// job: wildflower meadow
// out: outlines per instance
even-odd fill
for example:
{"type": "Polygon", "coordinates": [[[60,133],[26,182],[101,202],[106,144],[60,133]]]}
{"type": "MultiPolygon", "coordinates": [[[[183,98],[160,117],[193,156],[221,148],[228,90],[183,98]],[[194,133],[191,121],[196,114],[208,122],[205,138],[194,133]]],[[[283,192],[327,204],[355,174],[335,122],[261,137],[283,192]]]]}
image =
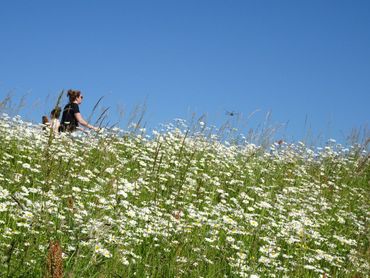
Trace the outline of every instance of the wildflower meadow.
{"type": "Polygon", "coordinates": [[[343,146],[331,140],[322,148],[306,146],[303,142],[291,143],[279,141],[266,148],[247,142],[234,143],[223,140],[200,124],[191,128],[183,121],[177,121],[149,134],[144,129],[128,132],[118,129],[104,130],[98,133],[56,135],[40,126],[3,114],[0,121],[0,277],[274,277],[369,277],[370,269],[369,223],[370,209],[370,173],[369,154],[366,145],[343,146]]]}

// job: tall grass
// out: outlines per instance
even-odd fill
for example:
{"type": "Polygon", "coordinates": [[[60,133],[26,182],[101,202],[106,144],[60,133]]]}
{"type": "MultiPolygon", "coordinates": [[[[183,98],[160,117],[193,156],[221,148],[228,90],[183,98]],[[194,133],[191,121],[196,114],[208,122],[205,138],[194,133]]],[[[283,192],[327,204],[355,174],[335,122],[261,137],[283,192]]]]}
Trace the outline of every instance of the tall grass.
{"type": "Polygon", "coordinates": [[[290,144],[282,142],[270,144],[268,149],[242,141],[225,143],[216,132],[211,132],[200,120],[190,127],[180,120],[148,135],[137,126],[130,133],[117,129],[84,135],[64,134],[55,137],[38,126],[25,122],[19,117],[12,118],[4,114],[0,120],[0,277],[109,277],[367,277],[369,270],[369,204],[370,170],[368,153],[364,145],[342,146],[332,140],[323,148],[309,148],[302,143],[290,144]]]}

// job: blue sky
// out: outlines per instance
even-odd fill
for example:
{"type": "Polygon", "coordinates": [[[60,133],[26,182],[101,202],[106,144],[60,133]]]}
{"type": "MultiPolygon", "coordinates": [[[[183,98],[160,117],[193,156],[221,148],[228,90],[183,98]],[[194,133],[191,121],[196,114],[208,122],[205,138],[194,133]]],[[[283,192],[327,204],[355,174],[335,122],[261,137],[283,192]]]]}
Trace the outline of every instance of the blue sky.
{"type": "Polygon", "coordinates": [[[103,96],[102,107],[110,107],[109,119],[113,124],[117,117],[117,105],[123,108],[125,120],[136,105],[146,103],[145,120],[149,128],[178,118],[190,119],[193,113],[199,116],[206,113],[208,123],[219,126],[230,118],[225,111],[238,113],[243,132],[262,123],[267,113],[271,111],[271,124],[285,126],[280,135],[289,140],[303,140],[310,128],[313,137],[342,139],[353,129],[369,125],[370,80],[370,1],[333,1],[329,0],[299,1],[252,0],[236,1],[177,1],[23,1],[13,0],[0,2],[0,99],[10,92],[17,98],[26,94],[27,107],[20,111],[21,116],[38,122],[42,114],[48,114],[58,93],[63,89],[81,89],[85,96],[81,109],[83,115],[87,116],[98,99],[103,96]]]}

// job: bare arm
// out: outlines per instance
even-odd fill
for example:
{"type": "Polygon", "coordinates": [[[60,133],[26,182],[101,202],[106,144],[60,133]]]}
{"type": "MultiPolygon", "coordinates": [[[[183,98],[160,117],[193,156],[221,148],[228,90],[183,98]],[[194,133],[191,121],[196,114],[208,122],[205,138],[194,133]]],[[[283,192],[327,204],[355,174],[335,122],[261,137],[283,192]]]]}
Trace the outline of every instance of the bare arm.
{"type": "Polygon", "coordinates": [[[75,117],[80,124],[86,127],[94,130],[98,130],[99,129],[91,125],[86,121],[83,118],[81,114],[82,113],[75,113],[75,115],[74,113],[75,117]]]}

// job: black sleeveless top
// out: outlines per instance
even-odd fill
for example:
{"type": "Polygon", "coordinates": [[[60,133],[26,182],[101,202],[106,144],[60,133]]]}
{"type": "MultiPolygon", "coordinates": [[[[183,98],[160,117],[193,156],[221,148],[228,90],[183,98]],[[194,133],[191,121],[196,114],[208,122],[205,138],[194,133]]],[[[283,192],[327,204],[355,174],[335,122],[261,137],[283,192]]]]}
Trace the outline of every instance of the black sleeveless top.
{"type": "Polygon", "coordinates": [[[78,122],[75,116],[76,113],[80,113],[78,104],[74,103],[68,103],[64,108],[61,121],[60,127],[60,131],[74,131],[78,125],[78,122]]]}

